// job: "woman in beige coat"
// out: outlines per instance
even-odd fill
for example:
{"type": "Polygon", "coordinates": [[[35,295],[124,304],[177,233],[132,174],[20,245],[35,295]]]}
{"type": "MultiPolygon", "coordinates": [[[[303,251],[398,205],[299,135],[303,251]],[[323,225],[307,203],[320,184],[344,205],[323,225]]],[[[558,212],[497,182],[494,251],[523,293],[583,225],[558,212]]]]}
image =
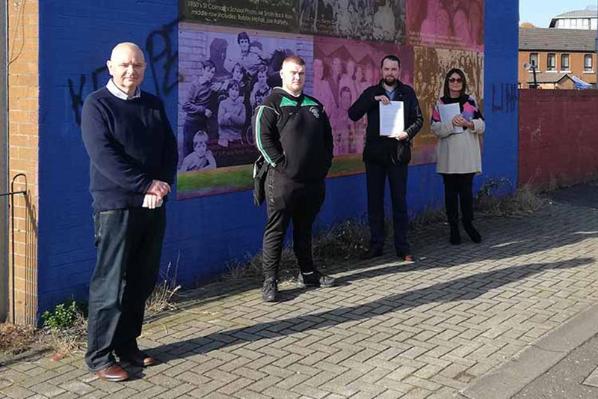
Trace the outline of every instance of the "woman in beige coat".
{"type": "Polygon", "coordinates": [[[481,172],[480,138],[485,129],[485,123],[474,98],[467,94],[467,85],[465,75],[461,69],[450,69],[444,80],[444,94],[437,102],[432,115],[432,131],[438,137],[437,150],[437,172],[442,175],[444,183],[446,213],[450,228],[450,241],[454,246],[461,243],[459,228],[459,204],[461,211],[463,227],[473,242],[477,243],[481,242],[481,236],[473,225],[473,199],[472,184],[474,175],[481,172]]]}

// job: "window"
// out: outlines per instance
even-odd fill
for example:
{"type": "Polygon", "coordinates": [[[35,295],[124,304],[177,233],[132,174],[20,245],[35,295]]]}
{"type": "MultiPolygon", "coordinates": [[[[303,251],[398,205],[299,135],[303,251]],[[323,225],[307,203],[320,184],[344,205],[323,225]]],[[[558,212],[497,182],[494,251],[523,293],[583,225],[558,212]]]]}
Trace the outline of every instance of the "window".
{"type": "Polygon", "coordinates": [[[547,71],[555,71],[556,69],[556,58],[554,53],[548,53],[547,58],[547,71]]]}
{"type": "Polygon", "coordinates": [[[568,71],[570,70],[569,59],[569,54],[562,54],[561,57],[561,71],[568,71]]]}
{"type": "Polygon", "coordinates": [[[584,57],[584,72],[593,72],[592,58],[592,54],[585,54],[584,57]]]}
{"type": "Polygon", "coordinates": [[[532,66],[538,66],[538,53],[530,53],[529,58],[529,64],[532,66]]]}

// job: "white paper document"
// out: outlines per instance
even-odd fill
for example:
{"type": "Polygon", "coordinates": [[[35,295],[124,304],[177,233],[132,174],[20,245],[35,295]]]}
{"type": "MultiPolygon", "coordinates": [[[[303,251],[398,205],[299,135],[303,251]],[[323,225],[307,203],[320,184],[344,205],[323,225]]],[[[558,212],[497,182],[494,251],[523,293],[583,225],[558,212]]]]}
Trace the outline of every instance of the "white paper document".
{"type": "Polygon", "coordinates": [[[380,102],[379,104],[380,124],[380,136],[389,136],[393,134],[397,134],[405,130],[404,121],[404,103],[401,101],[392,101],[387,106],[380,102]]]}
{"type": "MultiPolygon", "coordinates": [[[[460,107],[459,103],[452,103],[450,104],[440,104],[438,105],[440,116],[441,122],[447,122],[452,121],[454,117],[461,114],[460,107]]],[[[453,126],[453,133],[460,133],[465,130],[460,126],[453,126]]]]}

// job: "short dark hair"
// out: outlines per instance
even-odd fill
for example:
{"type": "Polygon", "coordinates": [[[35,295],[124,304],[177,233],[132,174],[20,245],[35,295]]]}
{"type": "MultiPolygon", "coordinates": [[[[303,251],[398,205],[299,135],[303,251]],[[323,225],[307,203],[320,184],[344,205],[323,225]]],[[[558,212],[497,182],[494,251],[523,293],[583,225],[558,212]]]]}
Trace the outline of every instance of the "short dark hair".
{"type": "Polygon", "coordinates": [[[213,61],[209,60],[204,60],[202,64],[202,69],[208,68],[209,67],[211,69],[216,69],[216,67],[213,61]]]}
{"type": "Polygon", "coordinates": [[[231,80],[228,85],[227,88],[227,90],[231,90],[229,89],[234,88],[238,91],[240,91],[240,87],[239,83],[233,80],[231,80]]]}
{"type": "Polygon", "coordinates": [[[300,57],[296,55],[289,55],[283,60],[283,64],[289,62],[291,62],[301,66],[305,66],[305,61],[300,57]]]}
{"type": "Polygon", "coordinates": [[[399,67],[401,66],[401,63],[399,57],[394,55],[387,55],[381,60],[380,67],[381,69],[385,60],[395,61],[397,62],[399,67]]]}
{"type": "Polygon", "coordinates": [[[455,74],[455,73],[459,75],[462,80],[462,88],[460,93],[460,97],[466,94],[467,90],[467,83],[465,74],[461,69],[457,68],[453,68],[446,74],[444,82],[443,91],[445,97],[448,98],[450,97],[449,83],[449,79],[451,75],[455,74]]]}
{"type": "Polygon", "coordinates": [[[240,41],[244,39],[245,40],[250,41],[248,34],[245,32],[240,32],[237,37],[237,42],[240,43],[240,41]]]}

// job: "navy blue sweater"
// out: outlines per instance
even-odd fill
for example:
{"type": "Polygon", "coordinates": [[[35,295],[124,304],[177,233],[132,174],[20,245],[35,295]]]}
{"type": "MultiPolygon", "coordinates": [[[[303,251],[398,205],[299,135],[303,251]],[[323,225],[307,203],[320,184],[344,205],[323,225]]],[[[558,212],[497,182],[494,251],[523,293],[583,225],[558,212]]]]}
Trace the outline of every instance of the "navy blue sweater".
{"type": "Polygon", "coordinates": [[[87,97],[83,105],[81,126],[83,142],[90,158],[90,189],[93,199],[93,207],[95,211],[141,207],[146,191],[154,178],[172,184],[175,176],[178,156],[176,142],[161,101],[158,97],[142,91],[140,97],[128,100],[117,98],[104,87],[94,92],[87,97]]]}

